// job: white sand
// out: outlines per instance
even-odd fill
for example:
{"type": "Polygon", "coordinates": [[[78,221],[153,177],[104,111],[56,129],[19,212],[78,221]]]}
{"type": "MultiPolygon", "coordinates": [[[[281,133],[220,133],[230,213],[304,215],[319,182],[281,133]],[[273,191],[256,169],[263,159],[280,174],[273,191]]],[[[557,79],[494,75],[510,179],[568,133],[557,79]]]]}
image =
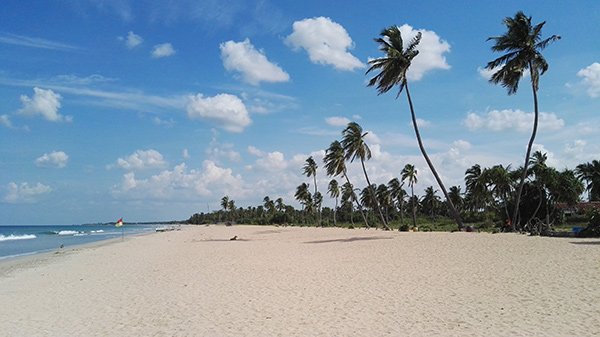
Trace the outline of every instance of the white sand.
{"type": "Polygon", "coordinates": [[[133,238],[104,245],[22,260],[16,263],[0,263],[0,335],[5,336],[589,336],[600,335],[600,240],[588,240],[529,237],[513,234],[440,233],[406,233],[343,229],[199,226],[177,231],[133,238]],[[235,235],[243,240],[229,241],[235,235]]]}

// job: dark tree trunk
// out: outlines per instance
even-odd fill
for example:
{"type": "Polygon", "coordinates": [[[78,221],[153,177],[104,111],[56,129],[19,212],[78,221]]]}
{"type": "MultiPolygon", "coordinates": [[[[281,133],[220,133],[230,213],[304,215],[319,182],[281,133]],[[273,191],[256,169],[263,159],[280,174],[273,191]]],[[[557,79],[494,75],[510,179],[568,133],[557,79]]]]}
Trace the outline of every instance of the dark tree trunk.
{"type": "Polygon", "coordinates": [[[459,230],[462,230],[464,226],[460,215],[453,204],[443,183],[426,152],[423,144],[421,138],[417,123],[413,105],[411,97],[409,91],[408,85],[406,80],[404,80],[404,86],[406,93],[411,113],[411,116],[413,125],[418,143],[421,152],[437,182],[445,197],[448,203],[450,210],[451,215],[454,219],[457,225],[459,230]]]}
{"type": "Polygon", "coordinates": [[[390,230],[384,217],[379,204],[379,201],[377,200],[375,190],[371,184],[367,174],[363,159],[361,157],[361,163],[363,171],[364,174],[368,185],[370,190],[371,190],[371,197],[373,198],[372,202],[373,202],[378,212],[383,225],[386,230],[390,230]]]}
{"type": "Polygon", "coordinates": [[[537,90],[535,86],[535,79],[533,78],[534,74],[532,66],[532,62],[530,60],[529,64],[532,87],[534,103],[534,123],[532,133],[528,145],[526,153],[524,166],[523,171],[518,189],[515,200],[515,207],[513,215],[512,231],[516,231],[516,219],[519,212],[520,201],[523,188],[527,174],[527,170],[531,151],[535,138],[537,132],[538,122],[538,109],[537,90]]]}

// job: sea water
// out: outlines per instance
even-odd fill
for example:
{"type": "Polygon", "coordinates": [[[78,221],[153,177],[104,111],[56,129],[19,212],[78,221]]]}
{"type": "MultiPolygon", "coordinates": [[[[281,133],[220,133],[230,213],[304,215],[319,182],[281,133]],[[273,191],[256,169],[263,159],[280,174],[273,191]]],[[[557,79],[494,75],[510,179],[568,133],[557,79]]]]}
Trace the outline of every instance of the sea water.
{"type": "Polygon", "coordinates": [[[113,225],[0,225],[0,260],[14,257],[58,250],[62,247],[66,247],[126,236],[147,233],[151,232],[155,230],[156,225],[125,225],[121,227],[116,227],[113,225]]]}

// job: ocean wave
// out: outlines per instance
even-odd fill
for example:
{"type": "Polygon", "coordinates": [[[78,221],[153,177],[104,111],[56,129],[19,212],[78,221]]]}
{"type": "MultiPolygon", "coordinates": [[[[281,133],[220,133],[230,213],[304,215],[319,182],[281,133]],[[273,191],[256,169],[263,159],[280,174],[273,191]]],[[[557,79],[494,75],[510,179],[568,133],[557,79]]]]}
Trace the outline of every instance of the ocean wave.
{"type": "Polygon", "coordinates": [[[18,235],[14,235],[12,234],[7,236],[3,235],[0,235],[0,242],[3,241],[23,240],[33,239],[37,238],[36,235],[30,234],[18,235]]]}
{"type": "Polygon", "coordinates": [[[104,233],[104,230],[92,230],[91,233],[104,233]]]}
{"type": "Polygon", "coordinates": [[[59,235],[70,235],[81,234],[82,232],[70,230],[62,230],[57,233],[59,235]]]}

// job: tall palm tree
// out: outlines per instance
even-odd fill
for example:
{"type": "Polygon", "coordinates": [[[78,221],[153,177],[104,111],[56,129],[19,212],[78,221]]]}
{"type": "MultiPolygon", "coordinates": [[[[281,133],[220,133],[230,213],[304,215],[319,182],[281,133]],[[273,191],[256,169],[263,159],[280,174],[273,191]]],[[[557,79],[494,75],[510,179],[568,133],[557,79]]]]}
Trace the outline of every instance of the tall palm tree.
{"type": "Polygon", "coordinates": [[[335,199],[334,216],[334,227],[337,227],[337,217],[338,199],[340,195],[340,190],[339,185],[336,179],[333,179],[329,182],[328,187],[328,192],[331,197],[335,199]]]}
{"type": "Polygon", "coordinates": [[[393,204],[393,200],[390,192],[386,184],[381,184],[377,186],[376,193],[376,197],[380,206],[383,210],[384,215],[386,220],[386,223],[389,223],[389,211],[391,207],[393,204]]]}
{"type": "MultiPolygon", "coordinates": [[[[491,193],[497,202],[502,204],[505,211],[506,216],[508,220],[511,220],[510,215],[508,210],[509,198],[513,189],[513,180],[510,171],[510,165],[505,167],[502,165],[496,165],[488,169],[486,168],[482,174],[488,185],[491,189],[491,193]]],[[[511,225],[514,225],[515,218],[512,218],[511,225]]]]}
{"type": "Polygon", "coordinates": [[[354,201],[362,216],[366,227],[370,228],[367,219],[355,193],[348,177],[345,162],[345,154],[344,149],[341,143],[337,140],[332,142],[327,150],[325,155],[324,160],[326,171],[328,176],[334,176],[343,175],[347,183],[351,187],[350,191],[351,195],[351,202],[354,201]]]}
{"type": "MultiPolygon", "coordinates": [[[[314,189],[313,200],[316,200],[317,194],[318,192],[316,176],[317,169],[318,167],[312,156],[311,156],[306,159],[305,165],[303,167],[303,172],[309,179],[312,175],[314,182],[314,189]]],[[[315,209],[317,222],[317,226],[321,226],[320,212],[321,214],[320,205],[316,205],[315,209]]]]}
{"type": "Polygon", "coordinates": [[[399,91],[397,97],[405,90],[411,114],[412,121],[419,148],[427,164],[435,178],[447,201],[449,206],[451,215],[455,220],[460,230],[464,227],[460,215],[456,210],[440,177],[425,150],[420,134],[414,109],[408,86],[407,76],[406,75],[413,59],[417,56],[419,52],[417,48],[421,38],[420,32],[404,47],[403,41],[400,30],[396,25],[385,29],[380,33],[380,37],[374,40],[380,45],[380,49],[386,56],[369,61],[370,67],[367,71],[367,74],[375,70],[381,71],[369,81],[368,86],[376,86],[377,90],[380,94],[386,93],[395,86],[399,85],[399,91]]]}
{"type": "MultiPolygon", "coordinates": [[[[534,102],[534,117],[532,133],[526,151],[524,167],[515,199],[515,207],[513,213],[513,220],[517,218],[521,196],[526,178],[531,151],[537,132],[539,114],[537,92],[539,88],[539,77],[547,71],[548,65],[541,52],[549,44],[560,39],[557,34],[542,40],[541,31],[545,21],[533,26],[530,18],[520,10],[512,17],[506,17],[503,22],[508,31],[502,35],[488,38],[496,43],[492,47],[493,52],[507,52],[506,54],[488,63],[486,69],[491,70],[500,69],[492,75],[490,82],[495,84],[499,83],[508,90],[509,95],[515,94],[518,89],[519,82],[525,71],[529,70],[534,102]]],[[[512,226],[513,232],[516,225],[514,220],[512,226]]]]}
{"type": "Polygon", "coordinates": [[[412,209],[412,213],[413,227],[416,227],[416,207],[414,191],[414,186],[418,181],[417,175],[417,171],[414,165],[410,164],[406,164],[404,168],[403,168],[401,172],[401,177],[402,181],[406,180],[411,190],[412,209]]]}
{"type": "MultiPolygon", "coordinates": [[[[341,143],[345,153],[345,158],[351,162],[353,162],[356,158],[360,159],[361,164],[368,188],[372,189],[369,195],[375,197],[376,193],[369,179],[364,162],[371,158],[371,151],[365,141],[365,137],[368,133],[364,133],[362,128],[357,122],[350,122],[342,132],[343,138],[341,143]]],[[[381,210],[380,206],[376,198],[372,202],[374,203],[375,209],[379,214],[380,218],[385,229],[389,230],[389,228],[381,210]]]]}
{"type": "Polygon", "coordinates": [[[589,162],[578,165],[575,170],[577,177],[585,182],[587,186],[586,189],[588,192],[588,201],[600,201],[600,161],[596,160],[592,160],[592,162],[589,162]]]}

